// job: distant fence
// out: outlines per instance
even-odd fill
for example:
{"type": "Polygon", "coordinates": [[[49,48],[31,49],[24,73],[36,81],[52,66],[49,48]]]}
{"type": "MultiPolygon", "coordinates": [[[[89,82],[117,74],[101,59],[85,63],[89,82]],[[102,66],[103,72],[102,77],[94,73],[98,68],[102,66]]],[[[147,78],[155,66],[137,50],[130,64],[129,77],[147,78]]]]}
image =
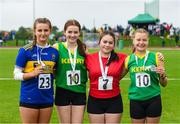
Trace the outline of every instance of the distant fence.
{"type": "Polygon", "coordinates": [[[99,37],[99,33],[89,33],[83,32],[83,38],[82,36],[83,41],[87,46],[88,47],[97,47],[98,45],[99,37]]]}

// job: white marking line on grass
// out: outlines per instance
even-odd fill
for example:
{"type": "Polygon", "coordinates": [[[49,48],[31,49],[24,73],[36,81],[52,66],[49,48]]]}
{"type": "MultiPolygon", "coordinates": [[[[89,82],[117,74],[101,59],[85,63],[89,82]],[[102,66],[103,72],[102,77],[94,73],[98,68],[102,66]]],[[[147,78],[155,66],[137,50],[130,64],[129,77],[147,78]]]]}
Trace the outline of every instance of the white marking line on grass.
{"type": "Polygon", "coordinates": [[[0,80],[15,80],[12,78],[0,78],[0,80]]]}
{"type": "MultiPolygon", "coordinates": [[[[174,81],[175,80],[180,80],[180,78],[168,78],[168,80],[174,81]]],[[[130,80],[130,78],[124,78],[121,80],[130,80]]]]}
{"type": "MultiPolygon", "coordinates": [[[[180,78],[168,78],[168,80],[174,81],[175,80],[180,80],[180,78]]],[[[15,80],[12,78],[0,78],[0,80],[15,80]]],[[[124,78],[121,80],[130,80],[130,78],[124,78]]]]}

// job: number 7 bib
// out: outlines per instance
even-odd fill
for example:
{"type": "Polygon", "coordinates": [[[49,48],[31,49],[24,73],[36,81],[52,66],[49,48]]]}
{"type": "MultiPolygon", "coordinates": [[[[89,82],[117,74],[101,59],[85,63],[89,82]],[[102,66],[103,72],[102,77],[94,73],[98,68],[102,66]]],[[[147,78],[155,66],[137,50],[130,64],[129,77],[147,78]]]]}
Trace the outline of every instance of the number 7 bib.
{"type": "Polygon", "coordinates": [[[112,90],[113,88],[112,83],[113,85],[113,77],[111,76],[107,76],[104,80],[103,77],[99,77],[98,86],[98,90],[112,90]]]}

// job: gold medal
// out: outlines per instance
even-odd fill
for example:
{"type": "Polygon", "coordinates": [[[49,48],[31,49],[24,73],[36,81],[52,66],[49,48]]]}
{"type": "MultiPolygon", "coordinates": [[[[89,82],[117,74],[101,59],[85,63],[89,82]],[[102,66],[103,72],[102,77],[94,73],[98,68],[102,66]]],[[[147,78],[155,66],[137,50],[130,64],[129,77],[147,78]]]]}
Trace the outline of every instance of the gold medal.
{"type": "Polygon", "coordinates": [[[41,67],[44,69],[42,70],[46,73],[49,73],[50,71],[50,67],[46,65],[41,67]]]}

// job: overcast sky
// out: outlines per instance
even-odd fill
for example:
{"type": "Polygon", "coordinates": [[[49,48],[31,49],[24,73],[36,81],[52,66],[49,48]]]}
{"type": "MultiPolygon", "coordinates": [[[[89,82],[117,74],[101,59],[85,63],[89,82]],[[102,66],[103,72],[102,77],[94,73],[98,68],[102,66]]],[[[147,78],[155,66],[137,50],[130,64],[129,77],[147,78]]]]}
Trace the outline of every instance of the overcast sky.
{"type": "MultiPolygon", "coordinates": [[[[127,26],[127,21],[132,18],[136,16],[137,14],[144,13],[144,2],[150,1],[152,0],[35,0],[35,18],[40,17],[46,17],[50,19],[53,25],[56,25],[62,31],[64,24],[67,20],[72,18],[77,19],[80,23],[88,28],[92,28],[94,26],[99,27],[104,24],[108,24],[111,26],[115,26],[120,23],[123,26],[127,26]]],[[[33,23],[33,0],[0,0],[0,30],[11,30],[15,29],[16,30],[21,26],[28,27],[32,27],[33,23]]],[[[160,0],[160,8],[159,12],[160,22],[164,22],[171,23],[176,27],[180,27],[180,0],[160,0]]]]}

